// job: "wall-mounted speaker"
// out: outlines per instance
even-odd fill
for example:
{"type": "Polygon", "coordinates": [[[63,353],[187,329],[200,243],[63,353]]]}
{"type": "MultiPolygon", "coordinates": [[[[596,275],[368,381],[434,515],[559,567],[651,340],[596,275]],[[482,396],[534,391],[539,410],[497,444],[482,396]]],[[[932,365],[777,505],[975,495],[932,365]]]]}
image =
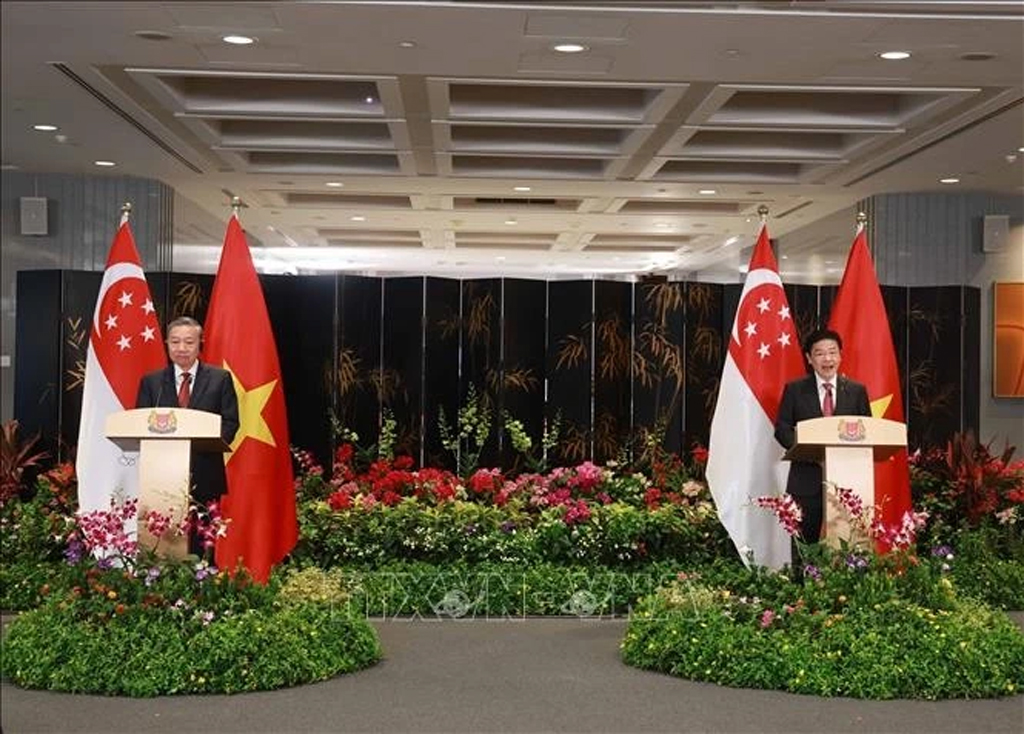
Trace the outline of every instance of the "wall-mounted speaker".
{"type": "Polygon", "coordinates": [[[1009,233],[1009,215],[985,215],[983,223],[982,251],[986,253],[993,253],[1002,252],[1007,244],[1009,233]]]}
{"type": "Polygon", "coordinates": [[[20,234],[25,235],[48,235],[48,200],[44,197],[20,197],[20,234]]]}

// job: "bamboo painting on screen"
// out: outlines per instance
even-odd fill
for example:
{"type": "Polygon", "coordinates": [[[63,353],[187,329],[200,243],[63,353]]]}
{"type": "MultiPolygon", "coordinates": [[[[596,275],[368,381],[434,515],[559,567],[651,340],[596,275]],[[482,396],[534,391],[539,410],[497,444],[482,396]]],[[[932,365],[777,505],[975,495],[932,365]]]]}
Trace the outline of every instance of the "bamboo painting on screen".
{"type": "Polygon", "coordinates": [[[1024,397],[1024,282],[996,282],[994,286],[994,297],[993,382],[993,393],[995,397],[1024,397]]]}

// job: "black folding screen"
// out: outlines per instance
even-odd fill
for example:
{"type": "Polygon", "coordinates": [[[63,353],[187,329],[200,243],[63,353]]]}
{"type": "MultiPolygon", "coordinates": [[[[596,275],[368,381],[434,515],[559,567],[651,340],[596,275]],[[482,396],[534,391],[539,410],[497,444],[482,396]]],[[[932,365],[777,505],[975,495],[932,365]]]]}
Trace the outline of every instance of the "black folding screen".
{"type": "MultiPolygon", "coordinates": [[[[455,467],[455,458],[442,447],[439,423],[441,412],[453,426],[471,388],[491,411],[494,427],[480,455],[480,465],[516,469],[526,467],[501,429],[504,419],[518,420],[537,446],[545,425],[559,424],[559,440],[549,459],[556,464],[638,457],[656,443],[675,453],[706,443],[729,333],[742,286],[701,283],[629,283],[618,281],[455,280],[424,277],[378,278],[345,275],[271,276],[260,276],[281,360],[292,443],[328,461],[341,426],[356,433],[364,447],[377,442],[383,418],[394,419],[396,449],[425,465],[455,467]]],[[[901,372],[912,447],[940,444],[957,431],[979,428],[980,290],[969,287],[887,287],[882,288],[901,372]]],[[[44,445],[55,457],[68,458],[76,445],[87,340],[101,273],[72,271],[21,271],[17,283],[15,414],[27,433],[41,432],[44,445]]],[[[179,314],[205,318],[213,276],[150,272],[148,279],[162,324],[179,314]]],[[[802,335],[827,319],[836,288],[790,284],[786,289],[796,323],[802,335]]]]}

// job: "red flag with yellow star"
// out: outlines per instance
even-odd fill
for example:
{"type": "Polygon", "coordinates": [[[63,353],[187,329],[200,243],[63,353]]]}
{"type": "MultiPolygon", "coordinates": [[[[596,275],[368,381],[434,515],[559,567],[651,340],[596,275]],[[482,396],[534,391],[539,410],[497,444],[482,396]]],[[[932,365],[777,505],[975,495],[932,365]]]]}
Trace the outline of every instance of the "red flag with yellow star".
{"type": "MultiPolygon", "coordinates": [[[[842,372],[867,387],[873,417],[905,422],[898,367],[886,311],[868,247],[866,234],[861,224],[855,238],[829,320],[829,327],[839,333],[843,340],[842,359],[842,372]]],[[[887,527],[899,524],[904,513],[911,509],[911,502],[907,451],[902,450],[889,459],[875,463],[875,514],[887,527]]]]}
{"type": "Polygon", "coordinates": [[[281,561],[294,547],[298,534],[295,497],[285,401],[277,350],[263,294],[237,214],[229,222],[205,324],[204,360],[231,372],[239,404],[240,425],[229,454],[225,454],[228,491],[222,502],[222,515],[229,520],[226,534],[216,545],[216,563],[229,570],[241,563],[257,581],[266,582],[273,565],[281,561]]]}

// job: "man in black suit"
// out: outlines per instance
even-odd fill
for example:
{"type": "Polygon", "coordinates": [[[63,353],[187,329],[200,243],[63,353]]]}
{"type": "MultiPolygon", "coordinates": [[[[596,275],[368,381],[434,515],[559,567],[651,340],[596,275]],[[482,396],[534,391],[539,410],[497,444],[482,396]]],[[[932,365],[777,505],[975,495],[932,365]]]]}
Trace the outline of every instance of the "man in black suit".
{"type": "MultiPolygon", "coordinates": [[[[775,424],[774,438],[787,450],[796,443],[795,427],[798,421],[830,415],[871,415],[869,399],[865,386],[838,374],[841,357],[842,341],[840,335],[833,330],[819,329],[810,334],[804,342],[804,355],[813,373],[789,383],[785,386],[775,424]]],[[[822,468],[819,463],[792,461],[786,490],[802,509],[801,536],[805,542],[818,542],[821,531],[824,493],[822,468]]]]}
{"type": "MultiPolygon", "coordinates": [[[[221,416],[221,437],[230,445],[239,427],[239,409],[231,375],[226,370],[198,361],[203,327],[191,317],[180,317],[168,323],[167,338],[168,353],[171,363],[167,367],[145,374],[140,383],[136,404],[137,408],[166,407],[180,407],[216,413],[221,416]]],[[[221,497],[227,490],[224,459],[223,454],[193,451],[191,457],[191,498],[194,503],[204,505],[221,497]]]]}

